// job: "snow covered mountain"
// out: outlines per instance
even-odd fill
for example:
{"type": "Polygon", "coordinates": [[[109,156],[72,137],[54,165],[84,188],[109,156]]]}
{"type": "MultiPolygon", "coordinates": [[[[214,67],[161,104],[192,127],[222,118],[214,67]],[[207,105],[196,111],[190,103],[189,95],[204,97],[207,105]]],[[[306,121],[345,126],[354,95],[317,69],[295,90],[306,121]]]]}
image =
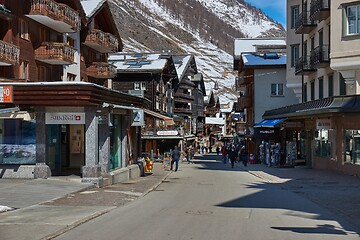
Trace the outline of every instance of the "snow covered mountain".
{"type": "Polygon", "coordinates": [[[175,54],[192,53],[196,58],[198,69],[203,74],[207,91],[213,90],[220,99],[221,103],[237,100],[238,94],[235,90],[235,77],[233,73],[233,49],[234,39],[246,37],[253,38],[276,36],[285,36],[285,31],[281,24],[275,22],[264,14],[261,10],[254,7],[242,0],[116,0],[110,0],[114,16],[118,25],[124,46],[123,52],[149,52],[170,51],[175,54]],[[214,83],[218,81],[219,89],[214,91],[214,83]]]}

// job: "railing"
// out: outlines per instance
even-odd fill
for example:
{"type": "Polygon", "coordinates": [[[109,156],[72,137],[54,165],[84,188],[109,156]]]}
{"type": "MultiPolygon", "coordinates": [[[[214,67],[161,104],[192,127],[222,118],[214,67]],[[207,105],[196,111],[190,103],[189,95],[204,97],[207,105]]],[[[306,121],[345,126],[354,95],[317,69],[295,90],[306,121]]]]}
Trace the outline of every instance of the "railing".
{"type": "Polygon", "coordinates": [[[19,62],[20,49],[16,46],[14,45],[0,40],[0,60],[1,62],[5,62],[12,65],[19,62]]]}
{"type": "Polygon", "coordinates": [[[313,65],[312,63],[311,65],[310,57],[305,57],[307,58],[301,57],[296,61],[295,66],[295,74],[298,74],[304,71],[314,71],[316,70],[313,65]]]}
{"type": "Polygon", "coordinates": [[[321,45],[323,46],[319,46],[312,50],[310,56],[310,65],[314,66],[315,65],[323,63],[329,63],[330,59],[329,58],[330,51],[329,53],[329,47],[326,45],[321,45]]]}
{"type": "Polygon", "coordinates": [[[109,33],[106,33],[100,30],[96,29],[90,29],[86,39],[86,42],[93,42],[99,45],[105,46],[113,51],[117,51],[118,45],[118,39],[113,35],[109,33]]]}
{"type": "Polygon", "coordinates": [[[301,12],[296,19],[295,26],[296,32],[298,33],[302,31],[300,30],[306,26],[314,26],[316,25],[315,21],[310,19],[309,16],[309,12],[301,12]]]}
{"type": "Polygon", "coordinates": [[[174,108],[174,112],[177,112],[191,114],[192,112],[192,110],[187,108],[174,108]]]}
{"type": "Polygon", "coordinates": [[[55,20],[59,21],[64,22],[72,26],[75,31],[79,31],[81,26],[81,22],[79,14],[73,9],[68,6],[67,5],[58,3],[52,0],[32,0],[31,3],[31,9],[30,14],[39,14],[47,16],[55,20]]]}
{"type": "Polygon", "coordinates": [[[53,60],[61,60],[66,62],[73,63],[74,59],[75,49],[69,46],[64,43],[50,42],[42,42],[40,46],[35,51],[35,56],[36,58],[53,60]]]}
{"type": "Polygon", "coordinates": [[[330,9],[330,4],[329,0],[312,0],[310,6],[310,16],[312,19],[314,15],[318,14],[321,10],[325,10],[329,11],[330,9]]]}
{"type": "Polygon", "coordinates": [[[87,69],[87,75],[97,78],[112,78],[116,76],[117,70],[115,66],[111,64],[104,62],[93,62],[87,69]]]}
{"type": "Polygon", "coordinates": [[[179,98],[183,98],[191,100],[194,100],[195,99],[194,96],[188,95],[190,94],[180,93],[176,93],[175,92],[174,97],[179,98]]]}

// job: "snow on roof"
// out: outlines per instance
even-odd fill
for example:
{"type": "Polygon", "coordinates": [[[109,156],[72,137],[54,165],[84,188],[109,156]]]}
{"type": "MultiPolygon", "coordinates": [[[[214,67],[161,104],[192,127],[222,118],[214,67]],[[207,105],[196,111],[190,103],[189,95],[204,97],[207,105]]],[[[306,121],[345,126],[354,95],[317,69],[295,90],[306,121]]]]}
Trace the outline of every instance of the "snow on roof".
{"type": "Polygon", "coordinates": [[[81,0],[81,3],[85,12],[86,16],[86,17],[90,18],[102,5],[106,0],[81,0]]]}
{"type": "Polygon", "coordinates": [[[279,58],[267,58],[262,55],[250,54],[243,54],[242,57],[243,61],[245,66],[259,66],[278,65],[286,65],[286,56],[282,55],[279,55],[279,58]]]}
{"type": "Polygon", "coordinates": [[[167,59],[165,59],[161,58],[161,54],[152,54],[132,53],[119,53],[115,54],[109,55],[108,62],[116,66],[118,72],[119,71],[125,71],[125,70],[130,72],[132,71],[151,70],[163,70],[166,65],[167,61],[167,59]]]}
{"type": "Polygon", "coordinates": [[[185,73],[187,69],[186,67],[190,61],[191,59],[191,55],[186,55],[182,56],[177,55],[173,56],[174,62],[174,64],[178,75],[178,79],[181,80],[185,73]]]}
{"type": "Polygon", "coordinates": [[[286,40],[281,38],[275,38],[271,39],[267,38],[263,39],[259,38],[260,39],[247,38],[243,38],[241,39],[235,39],[234,50],[234,56],[239,56],[243,53],[248,52],[255,52],[257,46],[286,46],[286,40]]]}

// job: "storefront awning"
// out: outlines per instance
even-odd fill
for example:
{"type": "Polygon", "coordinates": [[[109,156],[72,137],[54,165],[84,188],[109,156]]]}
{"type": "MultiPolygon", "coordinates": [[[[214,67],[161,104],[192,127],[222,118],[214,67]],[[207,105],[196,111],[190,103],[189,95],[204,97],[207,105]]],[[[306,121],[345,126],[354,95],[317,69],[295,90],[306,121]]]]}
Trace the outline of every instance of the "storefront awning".
{"type": "Polygon", "coordinates": [[[281,118],[277,119],[267,119],[263,120],[257,124],[254,125],[254,128],[264,127],[268,127],[272,128],[284,121],[287,119],[285,118],[281,118]]]}
{"type": "Polygon", "coordinates": [[[168,117],[156,112],[146,109],[144,109],[144,111],[145,113],[155,117],[159,119],[164,120],[166,125],[168,126],[171,125],[175,125],[175,124],[172,118],[168,117]]]}

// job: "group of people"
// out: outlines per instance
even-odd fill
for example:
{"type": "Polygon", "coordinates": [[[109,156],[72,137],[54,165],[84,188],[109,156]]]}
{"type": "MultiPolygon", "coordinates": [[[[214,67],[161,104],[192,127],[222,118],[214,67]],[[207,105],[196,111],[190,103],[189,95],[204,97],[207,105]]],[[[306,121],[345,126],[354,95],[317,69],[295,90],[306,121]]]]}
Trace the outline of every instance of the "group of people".
{"type": "MultiPolygon", "coordinates": [[[[246,148],[244,144],[224,143],[224,144],[221,148],[222,160],[224,164],[226,164],[228,160],[231,164],[231,167],[234,168],[234,166],[235,162],[240,161],[242,162],[244,166],[247,166],[248,162],[247,156],[247,152],[246,148]]],[[[218,148],[216,150],[218,155],[220,155],[220,147],[216,147],[218,148]]]]}

